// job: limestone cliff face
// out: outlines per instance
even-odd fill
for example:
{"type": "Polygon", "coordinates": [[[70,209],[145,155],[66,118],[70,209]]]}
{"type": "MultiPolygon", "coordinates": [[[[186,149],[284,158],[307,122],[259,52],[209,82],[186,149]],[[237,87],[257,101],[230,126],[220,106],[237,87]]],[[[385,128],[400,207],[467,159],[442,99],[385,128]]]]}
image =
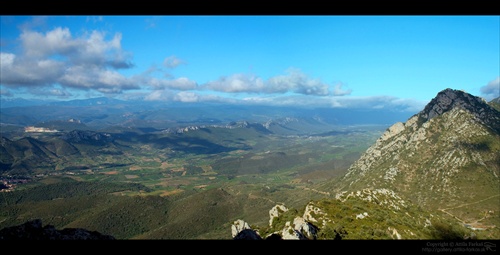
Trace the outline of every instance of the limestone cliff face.
{"type": "MultiPolygon", "coordinates": [[[[283,228],[262,238],[256,230],[251,229],[247,222],[240,220],[235,221],[231,227],[233,239],[238,240],[263,240],[261,239],[270,240],[276,239],[287,240],[316,240],[318,228],[312,223],[318,221],[311,215],[321,215],[320,209],[311,205],[308,205],[305,210],[304,215],[295,217],[292,221],[285,222],[283,228]]],[[[272,226],[275,219],[281,217],[281,214],[288,211],[288,207],[278,204],[269,210],[270,220],[268,225],[272,226]]]]}
{"type": "MultiPolygon", "coordinates": [[[[478,202],[474,207],[474,213],[481,211],[499,211],[498,196],[500,192],[500,112],[491,107],[482,99],[458,90],[447,89],[442,91],[420,112],[403,123],[397,123],[390,127],[348,170],[342,180],[339,192],[355,191],[367,188],[374,189],[384,188],[392,190],[417,204],[435,209],[442,209],[460,206],[464,208],[470,204],[478,202]]],[[[474,216],[469,215],[471,222],[474,216]]]]}

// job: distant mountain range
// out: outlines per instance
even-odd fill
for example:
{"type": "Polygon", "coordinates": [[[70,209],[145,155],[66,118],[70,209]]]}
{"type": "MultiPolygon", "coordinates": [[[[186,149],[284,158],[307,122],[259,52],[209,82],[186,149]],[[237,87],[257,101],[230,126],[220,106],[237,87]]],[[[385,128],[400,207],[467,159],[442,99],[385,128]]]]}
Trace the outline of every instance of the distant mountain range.
{"type": "MultiPolygon", "coordinates": [[[[94,98],[86,99],[78,99],[66,101],[45,100],[33,99],[11,98],[7,98],[4,97],[0,98],[1,108],[23,107],[30,106],[46,106],[50,105],[67,106],[85,106],[100,105],[123,104],[128,102],[125,101],[111,98],[103,97],[94,98]]],[[[135,101],[131,101],[128,103],[133,103],[135,101]]]]}
{"type": "Polygon", "coordinates": [[[77,119],[87,126],[95,130],[107,128],[111,126],[151,128],[162,129],[181,126],[194,125],[225,124],[235,121],[264,122],[282,118],[298,118],[319,121],[329,124],[342,125],[376,124],[389,125],[398,121],[403,121],[415,113],[396,109],[360,109],[286,107],[276,106],[238,105],[207,103],[156,102],[148,101],[128,101],[106,98],[99,98],[53,102],[18,99],[7,99],[1,98],[0,124],[4,127],[8,125],[17,126],[37,125],[44,122],[57,121],[64,121],[70,119],[77,119]]]}
{"type": "Polygon", "coordinates": [[[228,123],[185,125],[163,129],[143,128],[110,127],[101,131],[94,131],[77,120],[40,122],[36,128],[28,128],[0,134],[0,173],[9,174],[35,174],[49,172],[56,170],[75,170],[101,166],[114,167],[131,163],[130,158],[125,155],[136,155],[140,150],[141,146],[150,146],[167,153],[180,153],[213,154],[241,149],[249,149],[248,146],[240,143],[240,139],[261,139],[273,135],[278,136],[301,135],[325,136],[343,133],[340,129],[332,131],[333,126],[313,118],[306,119],[290,118],[271,119],[263,123],[241,121],[228,123]],[[237,137],[235,141],[228,140],[227,135],[237,137]],[[43,130],[49,130],[52,132],[38,132],[39,129],[43,130]]]}

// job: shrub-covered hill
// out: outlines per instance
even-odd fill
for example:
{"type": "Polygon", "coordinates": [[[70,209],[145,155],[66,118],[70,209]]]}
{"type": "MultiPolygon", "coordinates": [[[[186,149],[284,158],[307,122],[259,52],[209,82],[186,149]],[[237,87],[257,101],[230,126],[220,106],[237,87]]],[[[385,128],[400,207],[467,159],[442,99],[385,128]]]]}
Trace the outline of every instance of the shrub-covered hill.
{"type": "Polygon", "coordinates": [[[277,206],[278,210],[269,215],[273,215],[268,226],[252,227],[264,240],[272,236],[279,236],[284,239],[347,240],[384,240],[388,239],[417,240],[454,240],[477,239],[492,239],[495,235],[494,230],[478,231],[467,228],[460,222],[439,211],[430,211],[414,204],[410,201],[403,199],[391,190],[385,189],[372,190],[367,189],[356,192],[340,194],[334,199],[328,198],[312,201],[300,210],[287,208],[283,206],[277,206]],[[310,227],[304,227],[304,222],[308,223],[310,227]]]}
{"type": "Polygon", "coordinates": [[[51,225],[47,225],[43,226],[41,219],[36,219],[17,226],[7,227],[0,230],[0,240],[115,240],[114,236],[104,235],[95,231],[89,231],[85,229],[77,228],[67,228],[60,230],[51,225]]]}
{"type": "MultiPolygon", "coordinates": [[[[0,198],[0,229],[19,225],[37,219],[58,229],[71,228],[78,228],[94,231],[120,239],[231,239],[228,223],[250,211],[249,204],[245,205],[241,196],[234,195],[221,188],[193,191],[167,197],[156,195],[149,195],[145,186],[136,183],[90,182],[75,181],[68,178],[61,182],[49,184],[41,184],[28,188],[11,192],[3,192],[0,198]]],[[[261,206],[268,207],[269,203],[261,206]]]]}

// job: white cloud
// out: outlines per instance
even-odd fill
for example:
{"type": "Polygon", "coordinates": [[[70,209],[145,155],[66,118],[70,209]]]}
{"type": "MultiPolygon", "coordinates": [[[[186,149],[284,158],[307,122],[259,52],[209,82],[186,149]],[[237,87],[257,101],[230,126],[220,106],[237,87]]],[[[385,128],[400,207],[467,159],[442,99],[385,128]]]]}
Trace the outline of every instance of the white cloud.
{"type": "Polygon", "coordinates": [[[0,67],[5,67],[12,66],[13,63],[15,58],[15,55],[10,53],[6,53],[0,52],[0,61],[1,65],[0,67]]]}
{"type": "Polygon", "coordinates": [[[94,23],[101,22],[103,21],[103,16],[89,16],[86,18],[86,22],[90,22],[90,21],[94,23]]]}
{"type": "Polygon", "coordinates": [[[67,69],[64,74],[56,81],[64,86],[82,89],[93,89],[105,93],[119,93],[123,91],[121,90],[136,89],[140,88],[132,80],[125,77],[121,74],[112,70],[103,69],[96,67],[90,67],[74,66],[67,69]]]}
{"type": "Polygon", "coordinates": [[[36,60],[38,59],[20,58],[13,54],[9,53],[1,53],[0,78],[0,82],[2,85],[23,86],[40,86],[52,84],[64,73],[64,64],[54,60],[48,59],[36,60]]]}
{"type": "Polygon", "coordinates": [[[26,56],[36,58],[42,58],[47,57],[51,55],[58,54],[65,55],[70,54],[77,51],[82,46],[82,42],[78,40],[73,40],[70,32],[68,28],[63,28],[59,27],[44,34],[34,31],[27,30],[23,31],[20,37],[21,43],[25,52],[26,56]]]}
{"type": "Polygon", "coordinates": [[[209,82],[203,86],[212,90],[225,92],[229,93],[246,92],[252,92],[256,93],[261,92],[266,89],[264,83],[261,78],[251,75],[239,74],[235,74],[228,77],[222,77],[215,81],[209,82]]]}
{"type": "Polygon", "coordinates": [[[168,56],[170,57],[166,57],[163,62],[163,65],[168,68],[175,68],[180,65],[182,64],[186,64],[186,62],[180,59],[175,56],[168,56]]]}
{"type": "Polygon", "coordinates": [[[151,18],[145,19],[146,27],[146,29],[149,29],[157,27],[158,24],[160,20],[160,17],[153,17],[151,18]]]}
{"type": "Polygon", "coordinates": [[[410,111],[417,112],[422,110],[425,106],[426,102],[414,100],[415,99],[404,99],[391,96],[370,96],[368,97],[332,97],[331,99],[333,104],[338,105],[338,107],[349,108],[379,109],[390,109],[404,111],[410,111]]]}
{"type": "Polygon", "coordinates": [[[35,94],[40,97],[53,97],[64,98],[68,98],[72,96],[72,94],[63,88],[57,87],[30,87],[27,92],[32,93],[30,94],[35,94]]]}
{"type": "Polygon", "coordinates": [[[31,20],[24,23],[19,26],[20,29],[25,30],[30,30],[39,27],[44,27],[48,24],[47,23],[48,16],[33,16],[33,18],[31,20]]]}
{"type": "Polygon", "coordinates": [[[156,90],[152,92],[144,97],[145,100],[148,101],[167,101],[171,99],[172,97],[171,93],[166,92],[168,91],[162,90],[156,90]]]}
{"type": "Polygon", "coordinates": [[[336,84],[333,91],[333,95],[337,96],[341,96],[350,95],[352,91],[351,89],[343,90],[342,88],[343,84],[341,83],[337,83],[339,84],[336,84]]]}
{"type": "Polygon", "coordinates": [[[182,91],[178,93],[177,94],[174,98],[175,101],[186,102],[198,102],[200,98],[199,97],[198,95],[192,92],[182,91]]]}
{"type": "Polygon", "coordinates": [[[185,77],[181,77],[176,79],[166,80],[168,79],[161,79],[145,77],[141,77],[142,83],[144,83],[149,86],[153,87],[155,89],[162,89],[166,88],[178,90],[189,90],[196,89],[198,85],[195,81],[189,80],[189,79],[185,77]]]}
{"type": "Polygon", "coordinates": [[[84,90],[92,89],[105,93],[119,93],[124,90],[140,88],[132,80],[113,70],[132,67],[130,60],[131,55],[121,49],[121,43],[122,37],[121,33],[116,33],[109,40],[104,32],[92,31],[78,38],[73,37],[69,29],[58,27],[44,33],[29,30],[27,25],[20,35],[19,39],[22,46],[20,54],[1,52],[1,62],[0,84],[13,87],[24,87],[61,85],[84,90]]]}
{"type": "Polygon", "coordinates": [[[313,97],[302,95],[291,95],[289,96],[259,97],[247,97],[242,99],[243,102],[250,104],[259,104],[283,106],[323,107],[340,108],[374,109],[388,109],[398,111],[406,111],[417,112],[422,110],[427,103],[411,99],[404,99],[388,96],[355,97],[339,97],[335,96],[313,97]]]}
{"type": "Polygon", "coordinates": [[[50,95],[61,97],[67,97],[72,96],[72,94],[64,90],[56,89],[52,89],[49,91],[50,95]]]}
{"type": "Polygon", "coordinates": [[[105,33],[98,31],[92,31],[89,37],[83,40],[77,40],[79,43],[79,47],[75,54],[67,55],[75,63],[89,65],[109,66],[115,69],[129,68],[133,66],[129,60],[131,54],[123,51],[121,48],[122,33],[116,33],[110,41],[106,41],[105,37],[105,33]]]}
{"type": "Polygon", "coordinates": [[[239,74],[235,74],[228,77],[222,77],[218,80],[206,83],[203,87],[208,89],[230,93],[255,93],[280,94],[290,92],[307,95],[311,95],[324,96],[329,94],[329,86],[317,79],[311,79],[297,69],[292,68],[287,70],[287,74],[273,77],[266,81],[264,81],[259,77],[253,75],[239,74]]]}
{"type": "Polygon", "coordinates": [[[329,94],[329,86],[317,79],[312,79],[308,77],[298,69],[294,68],[287,69],[287,75],[276,76],[269,79],[266,87],[268,92],[273,93],[282,93],[291,91],[296,93],[308,95],[318,95],[323,96],[329,94]]]}
{"type": "MultiPolygon", "coordinates": [[[[241,101],[236,99],[212,94],[201,94],[189,91],[183,91],[177,92],[167,89],[162,90],[156,90],[144,96],[142,96],[145,100],[150,101],[168,101],[191,102],[204,102],[227,103],[232,103],[234,104],[241,103],[241,101]]],[[[142,95],[137,95],[132,92],[132,97],[136,98],[142,95]]],[[[129,94],[124,94],[125,97],[129,94]]]]}
{"type": "Polygon", "coordinates": [[[500,96],[500,76],[495,79],[491,81],[486,85],[481,87],[480,90],[485,99],[489,101],[500,96]]]}
{"type": "MultiPolygon", "coordinates": [[[[75,89],[94,90],[103,93],[120,93],[125,90],[138,89],[140,84],[157,89],[191,90],[197,88],[197,83],[185,77],[174,79],[163,79],[151,78],[152,73],[160,70],[155,67],[138,76],[128,78],[116,71],[115,69],[127,68],[131,67],[130,60],[131,54],[124,52],[121,47],[122,33],[115,33],[112,38],[107,38],[106,33],[98,31],[91,31],[79,37],[74,37],[68,28],[58,27],[44,33],[24,29],[19,37],[22,47],[22,52],[18,55],[7,52],[1,52],[1,63],[0,84],[13,87],[53,86],[58,85],[75,89]]],[[[173,68],[186,62],[175,57],[175,56],[165,58],[164,65],[168,67],[173,68]]]]}

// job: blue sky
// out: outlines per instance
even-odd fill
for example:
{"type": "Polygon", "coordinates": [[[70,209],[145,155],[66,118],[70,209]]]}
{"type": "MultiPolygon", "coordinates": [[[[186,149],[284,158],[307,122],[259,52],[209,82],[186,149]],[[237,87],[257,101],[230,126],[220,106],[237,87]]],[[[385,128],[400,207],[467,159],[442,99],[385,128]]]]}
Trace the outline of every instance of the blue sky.
{"type": "Polygon", "coordinates": [[[1,16],[1,52],[0,95],[5,98],[28,98],[66,100],[105,96],[121,99],[194,102],[221,102],[247,104],[302,105],[309,106],[344,107],[394,108],[418,111],[440,91],[447,88],[460,89],[489,100],[499,96],[500,76],[500,16],[317,16],[253,16],[249,15],[165,16],[82,16],[12,16],[1,16]]]}

